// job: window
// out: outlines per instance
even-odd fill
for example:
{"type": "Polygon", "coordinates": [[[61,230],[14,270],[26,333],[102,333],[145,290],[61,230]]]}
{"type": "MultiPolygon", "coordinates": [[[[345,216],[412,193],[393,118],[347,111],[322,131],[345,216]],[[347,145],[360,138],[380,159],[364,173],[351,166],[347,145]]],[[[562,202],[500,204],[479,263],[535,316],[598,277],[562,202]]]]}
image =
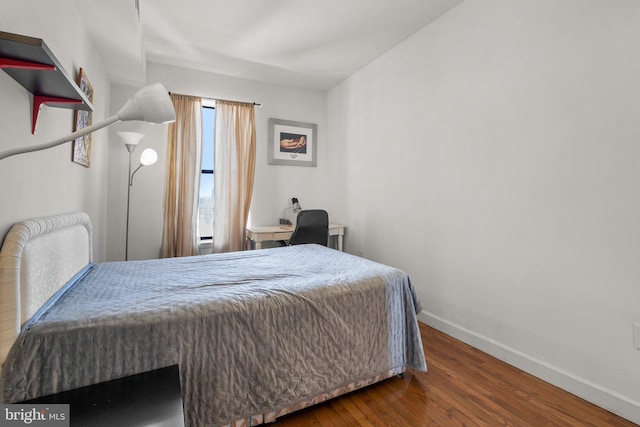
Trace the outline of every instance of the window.
{"type": "Polygon", "coordinates": [[[202,141],[202,161],[200,181],[200,187],[198,213],[199,223],[199,237],[201,241],[213,240],[214,197],[214,139],[215,117],[215,108],[211,106],[202,106],[202,126],[203,130],[202,141]]]}

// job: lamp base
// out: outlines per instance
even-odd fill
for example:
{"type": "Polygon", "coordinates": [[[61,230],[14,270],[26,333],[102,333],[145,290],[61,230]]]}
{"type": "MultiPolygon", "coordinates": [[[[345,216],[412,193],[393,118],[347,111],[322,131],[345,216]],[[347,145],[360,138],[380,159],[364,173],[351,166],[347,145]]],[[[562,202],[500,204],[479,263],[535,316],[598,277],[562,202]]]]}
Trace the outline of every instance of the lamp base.
{"type": "Polygon", "coordinates": [[[282,225],[292,225],[291,221],[285,218],[279,218],[279,224],[282,225]]]}

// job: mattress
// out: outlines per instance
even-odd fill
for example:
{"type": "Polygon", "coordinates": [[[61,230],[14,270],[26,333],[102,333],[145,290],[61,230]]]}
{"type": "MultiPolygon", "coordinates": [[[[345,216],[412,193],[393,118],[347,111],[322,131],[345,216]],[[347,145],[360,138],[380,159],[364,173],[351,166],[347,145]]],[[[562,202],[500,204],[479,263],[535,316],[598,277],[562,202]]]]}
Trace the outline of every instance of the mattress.
{"type": "Polygon", "coordinates": [[[215,426],[293,406],[357,381],[410,367],[417,370],[427,370],[416,317],[421,306],[408,275],[400,270],[318,245],[299,245],[282,248],[170,259],[92,264],[56,294],[49,303],[26,324],[8,356],[3,368],[3,401],[15,402],[173,365],[179,364],[187,426],[215,426]]]}

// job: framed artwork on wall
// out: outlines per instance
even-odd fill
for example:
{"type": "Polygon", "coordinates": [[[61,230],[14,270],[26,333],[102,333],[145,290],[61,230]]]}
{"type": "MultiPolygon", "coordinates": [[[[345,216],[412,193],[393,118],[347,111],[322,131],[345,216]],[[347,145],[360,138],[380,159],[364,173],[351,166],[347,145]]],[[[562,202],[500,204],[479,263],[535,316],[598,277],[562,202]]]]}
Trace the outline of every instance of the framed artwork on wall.
{"type": "MultiPolygon", "coordinates": [[[[86,167],[90,167],[91,153],[91,133],[74,140],[72,145],[73,149],[72,154],[72,161],[86,167]]],[[[89,126],[92,124],[92,112],[83,110],[75,110],[74,117],[74,132],[89,126]]],[[[89,100],[89,101],[93,103],[93,88],[88,79],[83,69],[80,67],[78,78],[78,85],[85,94],[89,100]]]]}
{"type": "Polygon", "coordinates": [[[268,153],[268,164],[278,165],[309,166],[313,167],[317,166],[317,125],[315,124],[283,120],[270,118],[268,122],[269,126],[268,153]]]}

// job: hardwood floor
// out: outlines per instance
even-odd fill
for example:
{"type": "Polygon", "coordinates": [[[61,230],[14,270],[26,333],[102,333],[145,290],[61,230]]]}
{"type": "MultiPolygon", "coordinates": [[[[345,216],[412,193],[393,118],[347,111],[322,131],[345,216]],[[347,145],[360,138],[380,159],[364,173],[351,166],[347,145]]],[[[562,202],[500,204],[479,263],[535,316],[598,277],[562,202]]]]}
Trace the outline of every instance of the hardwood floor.
{"type": "Polygon", "coordinates": [[[429,371],[425,373],[408,371],[403,378],[393,378],[296,413],[280,418],[275,423],[276,427],[304,426],[485,426],[592,426],[596,427],[613,426],[638,426],[632,423],[507,364],[421,323],[420,327],[429,371]]]}

